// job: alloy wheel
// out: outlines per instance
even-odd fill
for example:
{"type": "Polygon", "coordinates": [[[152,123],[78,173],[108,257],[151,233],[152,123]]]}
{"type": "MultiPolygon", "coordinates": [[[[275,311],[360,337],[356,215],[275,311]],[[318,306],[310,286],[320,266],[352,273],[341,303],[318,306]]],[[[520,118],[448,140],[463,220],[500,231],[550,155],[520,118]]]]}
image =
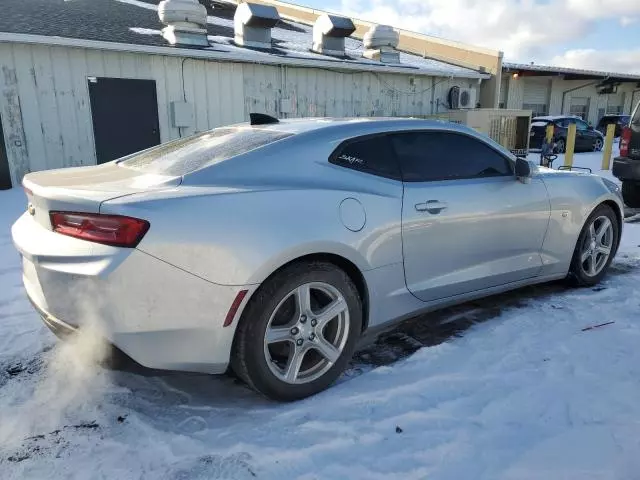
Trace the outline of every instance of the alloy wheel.
{"type": "Polygon", "coordinates": [[[603,144],[602,139],[598,138],[594,141],[594,151],[601,151],[603,147],[603,144]]]}
{"type": "Polygon", "coordinates": [[[301,384],[311,382],[321,377],[333,366],[340,356],[348,340],[350,321],[348,305],[340,291],[328,283],[320,282],[302,284],[288,293],[275,308],[268,321],[264,339],[264,354],[271,372],[279,379],[290,384],[301,384]]]}
{"type": "Polygon", "coordinates": [[[605,216],[599,216],[590,224],[588,232],[585,236],[582,244],[580,256],[581,266],[584,272],[588,276],[593,277],[599,274],[605,266],[611,254],[614,242],[614,231],[613,226],[609,218],[605,216]]]}

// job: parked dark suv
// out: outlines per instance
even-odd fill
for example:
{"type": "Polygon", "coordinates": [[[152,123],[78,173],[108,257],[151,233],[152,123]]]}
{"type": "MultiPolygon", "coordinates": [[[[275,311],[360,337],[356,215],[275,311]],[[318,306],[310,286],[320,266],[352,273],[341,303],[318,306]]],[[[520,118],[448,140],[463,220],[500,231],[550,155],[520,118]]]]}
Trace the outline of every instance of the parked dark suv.
{"type": "Polygon", "coordinates": [[[603,148],[604,142],[604,136],[579,117],[571,116],[542,116],[532,118],[530,137],[530,143],[529,148],[534,149],[541,149],[546,133],[546,129],[549,124],[554,124],[554,135],[553,140],[556,145],[555,151],[558,153],[564,153],[566,149],[566,143],[569,124],[576,123],[576,130],[575,151],[599,151],[603,148]]]}
{"type": "Polygon", "coordinates": [[[606,115],[601,118],[596,127],[596,130],[600,131],[604,135],[606,135],[606,131],[609,124],[615,124],[615,137],[621,137],[622,129],[629,124],[630,119],[630,115],[617,115],[609,114],[611,115],[606,115]]]}
{"type": "Polygon", "coordinates": [[[640,102],[635,108],[634,112],[628,125],[623,127],[619,146],[621,156],[614,158],[612,172],[615,177],[622,181],[622,189],[623,199],[626,205],[631,208],[640,208],[640,102]]]}

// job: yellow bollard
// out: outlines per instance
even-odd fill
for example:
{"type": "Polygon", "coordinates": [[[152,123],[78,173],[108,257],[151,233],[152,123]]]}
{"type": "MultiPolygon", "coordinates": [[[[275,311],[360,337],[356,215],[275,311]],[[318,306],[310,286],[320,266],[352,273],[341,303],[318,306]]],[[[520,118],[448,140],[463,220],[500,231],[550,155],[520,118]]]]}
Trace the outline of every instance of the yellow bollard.
{"type": "Polygon", "coordinates": [[[552,123],[546,127],[546,143],[551,143],[554,133],[554,124],[552,123]]]}
{"type": "Polygon", "coordinates": [[[577,128],[575,123],[571,123],[568,128],[568,133],[566,143],[566,148],[565,152],[564,165],[570,167],[572,166],[575,146],[576,132],[577,128]]]}
{"type": "Polygon", "coordinates": [[[602,170],[609,170],[615,131],[615,124],[608,124],[607,128],[604,147],[603,149],[602,170]]]}

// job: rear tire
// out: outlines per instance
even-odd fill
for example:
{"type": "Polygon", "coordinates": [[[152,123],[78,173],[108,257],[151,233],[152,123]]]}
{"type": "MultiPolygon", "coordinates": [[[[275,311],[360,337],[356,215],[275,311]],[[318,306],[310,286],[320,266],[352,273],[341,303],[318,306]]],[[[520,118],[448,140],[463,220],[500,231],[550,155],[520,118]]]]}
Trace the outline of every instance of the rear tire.
{"type": "Polygon", "coordinates": [[[630,208],[640,208],[640,182],[628,181],[622,181],[622,192],[623,200],[626,206],[630,208]]]}
{"type": "Polygon", "coordinates": [[[357,289],[347,274],[335,265],[323,262],[305,262],[289,265],[266,281],[252,297],[240,320],[234,342],[231,365],[237,376],[258,392],[271,399],[278,401],[295,401],[315,394],[329,387],[342,373],[352,356],[362,327],[362,305],[357,289]]]}
{"type": "Polygon", "coordinates": [[[619,227],[617,218],[612,208],[607,205],[601,204],[593,211],[586,221],[578,238],[572,259],[568,279],[576,286],[593,286],[600,282],[606,273],[617,249],[619,238],[619,227]]]}

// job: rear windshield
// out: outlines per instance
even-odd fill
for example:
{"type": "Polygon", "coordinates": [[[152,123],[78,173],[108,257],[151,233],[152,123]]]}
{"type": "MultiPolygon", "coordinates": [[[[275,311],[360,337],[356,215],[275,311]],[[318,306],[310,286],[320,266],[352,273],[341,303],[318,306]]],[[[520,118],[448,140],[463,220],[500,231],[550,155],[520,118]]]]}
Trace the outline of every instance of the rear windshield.
{"type": "Polygon", "coordinates": [[[245,127],[229,127],[215,129],[207,132],[169,142],[130,156],[119,162],[121,166],[150,173],[174,176],[181,176],[245,153],[281,139],[291,136],[291,133],[245,127]]]}

